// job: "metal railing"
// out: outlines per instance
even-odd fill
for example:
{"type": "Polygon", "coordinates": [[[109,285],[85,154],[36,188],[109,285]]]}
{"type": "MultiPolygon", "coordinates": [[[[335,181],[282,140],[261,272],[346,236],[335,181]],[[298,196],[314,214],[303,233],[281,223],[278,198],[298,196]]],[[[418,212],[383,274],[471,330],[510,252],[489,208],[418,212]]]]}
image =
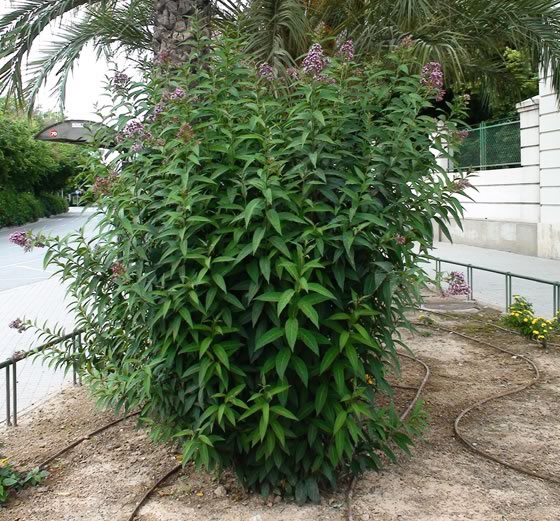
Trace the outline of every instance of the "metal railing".
{"type": "Polygon", "coordinates": [[[560,310],[560,281],[551,281],[523,275],[493,269],[484,267],[436,257],[433,257],[435,264],[436,278],[442,271],[442,263],[459,266],[467,268],[467,283],[470,289],[469,299],[474,299],[474,270],[479,270],[504,276],[505,290],[505,309],[508,311],[513,301],[512,282],[514,278],[533,282],[550,286],[552,286],[552,305],[554,317],[560,310]]]}
{"type": "MultiPolygon", "coordinates": [[[[0,370],[5,369],[6,426],[17,426],[18,422],[18,415],[17,370],[17,363],[31,356],[35,355],[48,348],[62,343],[68,340],[72,339],[72,349],[75,353],[78,346],[81,344],[83,331],[79,330],[63,336],[53,341],[48,342],[26,352],[17,352],[11,357],[0,363],[0,370]]],[[[72,368],[73,384],[76,385],[81,384],[76,365],[72,363],[72,368]]]]}
{"type": "Polygon", "coordinates": [[[463,141],[453,159],[452,169],[458,167],[463,169],[468,168],[483,170],[488,169],[521,166],[520,122],[517,120],[491,124],[482,123],[477,127],[470,130],[467,137],[463,141]]]}

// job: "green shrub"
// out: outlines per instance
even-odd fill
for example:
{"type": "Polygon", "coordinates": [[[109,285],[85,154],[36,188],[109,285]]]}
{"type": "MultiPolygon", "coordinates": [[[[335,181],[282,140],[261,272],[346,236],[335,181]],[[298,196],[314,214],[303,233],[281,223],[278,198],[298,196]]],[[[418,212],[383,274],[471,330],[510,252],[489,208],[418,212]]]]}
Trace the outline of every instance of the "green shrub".
{"type": "Polygon", "coordinates": [[[68,206],[66,200],[58,196],[51,194],[43,194],[36,196],[30,193],[20,193],[9,190],[0,190],[0,227],[15,226],[35,221],[40,218],[62,213],[68,212],[68,206]]]}
{"type": "Polygon", "coordinates": [[[17,194],[12,191],[0,190],[0,227],[4,227],[23,224],[25,221],[18,219],[17,200],[17,194]]]}
{"type": "Polygon", "coordinates": [[[68,204],[66,199],[56,195],[48,193],[43,193],[38,196],[40,201],[42,202],[45,208],[45,216],[56,215],[68,212],[68,204]]]}
{"type": "MultiPolygon", "coordinates": [[[[378,402],[393,392],[385,377],[388,366],[397,365],[398,327],[407,324],[405,312],[417,299],[423,276],[419,261],[426,256],[433,239],[432,220],[444,225],[461,211],[455,195],[462,188],[438,166],[430,148],[443,151],[444,136],[457,128],[454,119],[427,117],[432,92],[396,58],[389,58],[385,68],[333,59],[328,68],[314,76],[299,70],[299,80],[277,79],[273,71],[247,63],[238,42],[222,38],[211,45],[204,41],[183,69],[154,75],[148,84],[131,84],[127,100],[116,99],[131,115],[107,122],[119,132],[113,165],[124,165],[119,175],[97,163],[93,191],[102,207],[97,237],[50,242],[48,257],[60,267],[77,301],[78,327],[86,328],[87,341],[78,361],[99,396],[117,407],[142,408],[142,418],[157,439],[180,439],[185,459],[207,467],[232,466],[244,484],[265,494],[275,491],[295,496],[298,501],[318,500],[320,486],[334,486],[338,475],[381,467],[381,453],[393,459],[395,447],[409,448],[411,427],[400,422],[394,409],[378,402]]],[[[60,363],[69,361],[66,352],[47,352],[60,363]]]]}
{"type": "Polygon", "coordinates": [[[32,222],[44,216],[45,212],[45,208],[33,194],[27,193],[18,193],[17,202],[21,212],[25,217],[25,222],[32,222]]]}

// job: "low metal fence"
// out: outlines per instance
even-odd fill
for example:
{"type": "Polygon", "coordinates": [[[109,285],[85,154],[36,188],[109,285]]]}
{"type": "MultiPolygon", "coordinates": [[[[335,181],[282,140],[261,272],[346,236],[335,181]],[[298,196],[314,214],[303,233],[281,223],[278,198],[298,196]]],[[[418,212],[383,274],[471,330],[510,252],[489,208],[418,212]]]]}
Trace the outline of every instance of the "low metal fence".
{"type": "Polygon", "coordinates": [[[560,310],[560,281],[551,281],[523,275],[498,270],[461,262],[441,258],[437,257],[433,257],[435,264],[436,278],[442,271],[442,264],[446,264],[465,267],[467,280],[470,290],[469,298],[474,299],[474,270],[478,270],[504,276],[505,296],[505,309],[508,311],[513,301],[512,283],[513,279],[519,279],[546,285],[551,286],[552,298],[552,307],[554,317],[560,310]]]}
{"type": "Polygon", "coordinates": [[[477,127],[470,130],[467,137],[463,141],[454,157],[452,168],[457,167],[464,169],[470,168],[480,170],[510,167],[521,166],[520,121],[506,121],[501,123],[488,124],[482,123],[477,127]]]}
{"type": "MultiPolygon", "coordinates": [[[[83,330],[79,330],[71,333],[50,342],[45,343],[37,347],[25,352],[17,352],[11,357],[0,363],[0,371],[5,369],[5,392],[6,414],[6,426],[17,426],[18,422],[18,394],[17,387],[18,383],[17,378],[18,372],[17,363],[25,359],[35,355],[48,348],[57,345],[72,339],[72,350],[75,352],[82,341],[83,330]]],[[[74,385],[82,384],[75,364],[72,364],[71,368],[73,381],[74,385]]]]}

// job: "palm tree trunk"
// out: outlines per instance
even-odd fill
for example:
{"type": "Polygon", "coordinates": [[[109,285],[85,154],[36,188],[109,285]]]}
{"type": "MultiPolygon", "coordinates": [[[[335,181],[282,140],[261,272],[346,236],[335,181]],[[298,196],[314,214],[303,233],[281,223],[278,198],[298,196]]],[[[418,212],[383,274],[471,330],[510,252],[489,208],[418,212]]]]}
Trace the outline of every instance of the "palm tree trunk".
{"type": "Polygon", "coordinates": [[[189,41],[193,36],[191,29],[193,18],[198,17],[202,20],[202,25],[207,25],[210,12],[210,0],[157,0],[154,33],[154,45],[156,54],[169,63],[178,65],[184,62],[190,51],[189,41]]]}

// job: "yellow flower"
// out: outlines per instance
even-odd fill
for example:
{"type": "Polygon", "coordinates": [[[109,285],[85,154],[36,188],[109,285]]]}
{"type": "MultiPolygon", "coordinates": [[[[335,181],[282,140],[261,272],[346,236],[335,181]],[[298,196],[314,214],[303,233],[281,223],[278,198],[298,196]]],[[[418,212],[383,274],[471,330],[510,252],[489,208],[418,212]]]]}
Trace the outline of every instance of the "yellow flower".
{"type": "Polygon", "coordinates": [[[536,324],[537,323],[537,319],[533,319],[532,322],[532,324],[536,324]]]}
{"type": "Polygon", "coordinates": [[[0,468],[7,466],[9,462],[8,458],[2,458],[4,459],[0,459],[0,468]]]}
{"type": "Polygon", "coordinates": [[[525,317],[524,322],[528,322],[528,318],[526,318],[525,317]]]}
{"type": "Polygon", "coordinates": [[[539,331],[537,330],[533,330],[533,334],[535,335],[539,335],[539,331]]]}
{"type": "Polygon", "coordinates": [[[543,340],[545,337],[543,335],[539,335],[538,338],[539,340],[543,340]]]}

